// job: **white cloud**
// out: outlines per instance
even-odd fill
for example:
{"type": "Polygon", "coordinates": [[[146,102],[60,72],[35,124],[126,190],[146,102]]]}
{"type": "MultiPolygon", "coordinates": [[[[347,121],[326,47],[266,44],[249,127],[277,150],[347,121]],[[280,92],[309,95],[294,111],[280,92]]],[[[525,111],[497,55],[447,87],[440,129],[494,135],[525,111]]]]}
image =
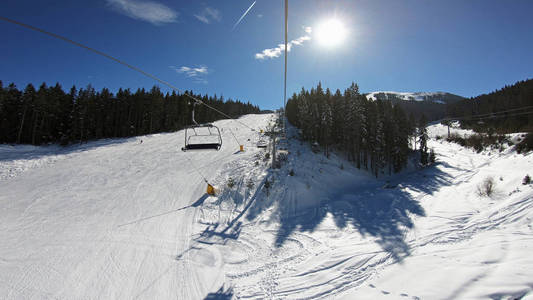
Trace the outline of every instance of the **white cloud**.
{"type": "Polygon", "coordinates": [[[195,67],[191,67],[183,66],[176,70],[180,73],[184,73],[189,77],[196,77],[196,76],[208,74],[208,70],[206,66],[195,67]]]}
{"type": "Polygon", "coordinates": [[[210,73],[207,67],[202,65],[197,67],[180,66],[182,67],[169,66],[169,67],[177,72],[177,73],[184,74],[189,78],[193,79],[194,82],[207,84],[208,83],[206,79],[203,77],[210,73]]]}
{"type": "Polygon", "coordinates": [[[199,20],[204,23],[209,24],[213,21],[218,21],[218,23],[222,19],[220,11],[214,8],[210,7],[205,7],[200,14],[195,14],[194,16],[199,20]]]}
{"type": "Polygon", "coordinates": [[[155,25],[159,25],[165,23],[177,22],[178,12],[160,3],[150,1],[134,0],[106,0],[109,6],[116,11],[132,18],[149,22],[155,25]]]}
{"type": "MultiPolygon", "coordinates": [[[[278,46],[274,48],[265,49],[260,53],[256,53],[255,56],[256,59],[263,60],[269,58],[275,58],[281,56],[285,49],[285,44],[278,44],[278,46]]],[[[304,31],[308,34],[303,36],[296,39],[292,40],[287,43],[287,51],[290,52],[294,44],[298,46],[302,45],[305,41],[312,40],[310,35],[312,31],[312,27],[304,27],[304,31]]]]}

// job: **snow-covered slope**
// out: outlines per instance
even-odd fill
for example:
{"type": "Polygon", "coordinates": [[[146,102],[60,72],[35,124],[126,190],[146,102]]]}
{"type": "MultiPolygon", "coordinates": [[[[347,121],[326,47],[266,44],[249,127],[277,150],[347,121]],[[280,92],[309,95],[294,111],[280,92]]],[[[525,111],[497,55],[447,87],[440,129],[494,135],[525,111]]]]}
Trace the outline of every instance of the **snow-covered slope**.
{"type": "MultiPolygon", "coordinates": [[[[0,295],[2,299],[50,298],[69,299],[124,299],[281,298],[399,299],[403,297],[429,299],[531,297],[533,286],[533,187],[521,185],[522,178],[533,169],[533,155],[518,155],[509,150],[480,154],[442,140],[429,142],[438,154],[436,165],[420,170],[411,168],[401,174],[376,180],[366,172],[358,170],[341,157],[313,153],[307,144],[291,138],[288,143],[289,157],[280,170],[269,170],[265,150],[253,147],[261,135],[226,119],[215,123],[223,129],[224,145],[219,152],[181,152],[183,133],[161,134],[121,140],[107,140],[69,148],[12,146],[0,146],[0,295]],[[476,188],[488,175],[496,179],[496,191],[492,198],[477,196],[476,188]],[[217,197],[205,196],[205,184],[200,175],[191,168],[191,162],[219,189],[217,197]],[[240,153],[231,133],[245,143],[246,152],[240,153]]],[[[273,115],[250,115],[240,119],[254,128],[264,128],[272,121],[273,115]]],[[[429,129],[433,136],[441,133],[442,128],[429,129]]]]}
{"type": "Polygon", "coordinates": [[[465,98],[459,96],[444,92],[405,92],[383,91],[375,91],[377,92],[372,92],[365,95],[369,100],[394,100],[417,101],[427,101],[441,104],[452,103],[460,100],[465,98]]]}

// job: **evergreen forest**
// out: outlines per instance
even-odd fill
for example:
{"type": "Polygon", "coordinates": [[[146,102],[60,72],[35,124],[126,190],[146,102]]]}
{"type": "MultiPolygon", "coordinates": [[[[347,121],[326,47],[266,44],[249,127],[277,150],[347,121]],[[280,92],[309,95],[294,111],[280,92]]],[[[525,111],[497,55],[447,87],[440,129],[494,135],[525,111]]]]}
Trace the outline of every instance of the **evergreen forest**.
{"type": "Polygon", "coordinates": [[[370,171],[377,177],[381,174],[391,174],[399,171],[406,166],[411,147],[410,140],[418,141],[422,152],[421,159],[422,164],[428,164],[429,154],[426,144],[427,134],[425,130],[426,120],[423,115],[417,123],[412,114],[408,117],[399,105],[393,105],[391,101],[368,100],[364,95],[360,94],[358,85],[354,83],[342,93],[338,89],[334,94],[328,89],[324,90],[319,82],[317,87],[308,91],[302,88],[301,92],[292,96],[288,101],[286,107],[286,114],[289,122],[301,130],[302,138],[308,141],[317,143],[324,148],[327,156],[331,148],[342,151],[356,166],[370,171]]]}
{"type": "Polygon", "coordinates": [[[461,120],[461,126],[467,128],[471,128],[477,131],[486,132],[508,133],[517,132],[533,132],[533,79],[523,81],[520,81],[511,86],[507,86],[493,92],[457,102],[448,106],[448,117],[452,119],[457,119],[461,120]]]}
{"type": "MultiPolygon", "coordinates": [[[[5,88],[0,80],[0,143],[30,144],[35,145],[58,143],[65,145],[84,142],[94,139],[128,137],[156,133],[177,131],[192,123],[190,98],[186,94],[170,93],[163,93],[156,85],[148,91],[142,89],[132,92],[128,89],[121,89],[115,94],[104,88],[98,92],[90,86],[78,89],[74,86],[66,93],[59,84],[49,87],[44,83],[37,89],[29,83],[24,90],[20,90],[12,83],[5,88]]],[[[191,90],[184,92],[233,117],[259,112],[259,108],[249,103],[230,100],[225,101],[223,97],[194,95],[191,90]]],[[[195,109],[195,118],[198,123],[212,122],[223,117],[220,114],[202,105],[197,105],[195,109]]]]}

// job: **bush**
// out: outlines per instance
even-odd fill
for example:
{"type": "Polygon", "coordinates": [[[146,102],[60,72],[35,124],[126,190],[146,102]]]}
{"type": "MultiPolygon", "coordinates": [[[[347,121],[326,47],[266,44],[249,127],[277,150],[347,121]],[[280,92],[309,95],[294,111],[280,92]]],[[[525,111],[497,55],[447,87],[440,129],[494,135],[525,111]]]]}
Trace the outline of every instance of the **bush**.
{"type": "Polygon", "coordinates": [[[270,159],[270,153],[266,153],[264,157],[264,161],[266,161],[270,159]]]}
{"type": "Polygon", "coordinates": [[[522,184],[525,185],[527,185],[531,183],[531,177],[528,175],[526,175],[523,179],[523,180],[522,184]]]}
{"type": "Polygon", "coordinates": [[[464,147],[465,145],[466,147],[466,142],[464,138],[463,139],[460,135],[453,133],[446,139],[449,142],[453,142],[458,144],[464,147]]]}
{"type": "Polygon", "coordinates": [[[533,133],[529,132],[519,144],[517,144],[516,149],[517,153],[526,153],[532,150],[533,150],[533,133]]]}
{"type": "Polygon", "coordinates": [[[467,145],[468,146],[474,148],[476,152],[480,152],[484,149],[483,140],[483,136],[480,134],[476,134],[471,136],[466,139],[467,145]]]}
{"type": "Polygon", "coordinates": [[[227,185],[229,188],[233,188],[235,185],[235,181],[231,176],[228,180],[227,185]]]}
{"type": "Polygon", "coordinates": [[[505,135],[485,134],[480,134],[480,133],[466,137],[462,137],[455,133],[451,134],[447,141],[456,143],[464,147],[472,148],[479,153],[485,149],[485,148],[490,146],[491,148],[503,150],[503,144],[509,141],[505,135]]]}
{"type": "Polygon", "coordinates": [[[253,189],[254,185],[255,185],[253,180],[250,178],[247,183],[247,187],[249,190],[253,189]]]}
{"type": "Polygon", "coordinates": [[[292,168],[289,172],[290,177],[291,176],[294,176],[295,174],[293,169],[292,168]]]}
{"type": "Polygon", "coordinates": [[[495,185],[496,184],[493,178],[489,176],[490,177],[485,178],[485,180],[477,186],[477,194],[482,197],[485,196],[489,197],[494,193],[495,185]]]}

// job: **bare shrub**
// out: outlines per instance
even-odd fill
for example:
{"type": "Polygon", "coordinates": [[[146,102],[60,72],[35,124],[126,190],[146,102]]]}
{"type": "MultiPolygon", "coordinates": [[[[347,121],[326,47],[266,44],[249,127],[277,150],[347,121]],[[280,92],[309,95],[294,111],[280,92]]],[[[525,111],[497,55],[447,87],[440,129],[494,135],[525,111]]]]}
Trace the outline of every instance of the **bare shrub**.
{"type": "Polygon", "coordinates": [[[523,185],[527,185],[531,183],[531,177],[527,174],[523,179],[522,183],[523,185]]]}
{"type": "Polygon", "coordinates": [[[518,154],[523,153],[525,154],[530,151],[533,150],[533,133],[529,132],[525,137],[524,140],[519,143],[516,147],[516,150],[518,154]]]}
{"type": "Polygon", "coordinates": [[[449,138],[445,139],[449,142],[453,142],[458,144],[464,147],[472,148],[479,153],[488,147],[495,149],[502,148],[504,143],[509,143],[509,141],[505,135],[485,134],[478,133],[470,136],[461,137],[461,136],[455,133],[452,133],[449,138]]]}
{"type": "Polygon", "coordinates": [[[234,179],[231,176],[228,180],[227,185],[230,189],[234,187],[236,183],[234,179]]]}
{"type": "Polygon", "coordinates": [[[254,181],[250,178],[247,183],[247,185],[246,185],[249,190],[253,189],[255,184],[254,185],[254,181]]]}
{"type": "Polygon", "coordinates": [[[484,179],[484,181],[477,186],[477,194],[482,197],[485,196],[490,197],[494,192],[495,186],[496,184],[493,178],[489,176],[484,179]]]}
{"type": "Polygon", "coordinates": [[[264,159],[262,160],[267,161],[270,159],[270,153],[266,152],[268,153],[265,153],[264,159]]]}

